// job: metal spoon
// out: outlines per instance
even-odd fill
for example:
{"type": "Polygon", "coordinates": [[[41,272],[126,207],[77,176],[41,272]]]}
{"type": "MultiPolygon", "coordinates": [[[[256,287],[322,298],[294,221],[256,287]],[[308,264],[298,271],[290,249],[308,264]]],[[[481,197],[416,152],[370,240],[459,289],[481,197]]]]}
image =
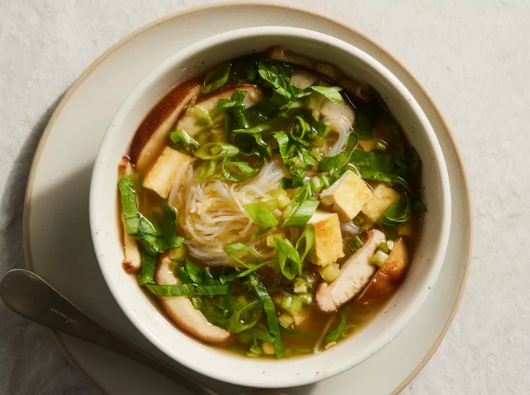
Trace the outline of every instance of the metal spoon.
{"type": "MultiPolygon", "coordinates": [[[[117,335],[107,330],[88,317],[45,281],[33,272],[21,269],[15,269],[7,272],[0,283],[0,297],[7,306],[15,312],[28,319],[55,330],[101,346],[141,363],[181,385],[198,395],[219,395],[192,377],[153,357],[117,335]]],[[[278,391],[270,390],[258,390],[249,392],[245,394],[262,395],[286,395],[278,391]]]]}

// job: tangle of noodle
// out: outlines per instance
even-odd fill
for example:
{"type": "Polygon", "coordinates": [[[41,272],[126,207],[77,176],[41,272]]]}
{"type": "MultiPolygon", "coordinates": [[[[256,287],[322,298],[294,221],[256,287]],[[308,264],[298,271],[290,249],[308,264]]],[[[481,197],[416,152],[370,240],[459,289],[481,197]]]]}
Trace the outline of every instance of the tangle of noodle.
{"type": "MultiPolygon", "coordinates": [[[[249,219],[243,207],[247,203],[267,201],[267,192],[280,188],[281,179],[286,176],[284,167],[276,160],[272,160],[264,165],[258,174],[251,179],[241,183],[230,183],[215,179],[209,179],[202,181],[194,180],[199,171],[190,165],[180,187],[179,193],[175,193],[175,199],[169,203],[174,204],[179,210],[179,223],[188,236],[185,242],[191,257],[199,260],[208,265],[227,265],[234,266],[238,264],[227,256],[222,248],[227,245],[241,242],[256,250],[262,260],[272,259],[276,254],[275,249],[267,246],[266,241],[266,235],[273,233],[284,232],[289,239],[295,241],[299,234],[299,230],[295,228],[274,228],[251,241],[252,236],[258,232],[257,226],[249,219]]],[[[278,209],[273,212],[277,218],[281,213],[278,209]]]]}

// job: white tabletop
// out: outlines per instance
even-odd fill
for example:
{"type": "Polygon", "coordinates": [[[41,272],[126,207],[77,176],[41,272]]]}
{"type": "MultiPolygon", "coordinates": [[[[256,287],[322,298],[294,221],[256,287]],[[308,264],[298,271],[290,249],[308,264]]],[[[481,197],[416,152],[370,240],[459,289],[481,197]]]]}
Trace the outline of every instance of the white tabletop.
{"type": "MultiPolygon", "coordinates": [[[[290,3],[324,14],[351,25],[386,48],[416,76],[438,105],[453,132],[467,166],[472,191],[475,219],[474,256],[466,293],[458,314],[446,338],[430,362],[402,394],[530,394],[530,289],[529,260],[530,236],[530,126],[530,4],[523,0],[502,1],[491,0],[427,2],[423,1],[338,0],[330,1],[305,0],[290,3]]],[[[40,136],[54,108],[67,88],[87,66],[116,41],[148,22],[169,13],[211,1],[158,0],[154,1],[62,1],[0,0],[0,254],[0,275],[10,268],[25,266],[22,250],[22,202],[30,164],[40,136]]],[[[49,331],[18,318],[0,303],[0,394],[92,394],[96,393],[64,358],[52,339],[49,331]]]]}

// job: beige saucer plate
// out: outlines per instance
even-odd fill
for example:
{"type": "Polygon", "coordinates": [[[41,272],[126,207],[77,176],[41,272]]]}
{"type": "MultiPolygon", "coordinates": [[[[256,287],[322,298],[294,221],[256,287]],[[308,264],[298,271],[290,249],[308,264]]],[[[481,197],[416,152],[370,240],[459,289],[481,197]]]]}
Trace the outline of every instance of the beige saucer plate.
{"type": "MultiPolygon", "coordinates": [[[[334,36],[352,44],[374,57],[396,75],[416,98],[433,126],[442,147],[450,177],[453,209],[450,241],[444,264],[438,280],[427,301],[406,328],[386,347],[368,360],[345,373],[316,384],[287,390],[291,394],[327,393],[340,394],[395,394],[405,387],[427,362],[440,344],[457,310],[464,288],[469,265],[471,248],[471,208],[465,171],[451,134],[436,107],[420,85],[401,65],[379,46],[349,27],[315,14],[281,5],[236,2],[213,4],[174,14],[154,22],[129,35],[107,51],[88,68],[71,87],[55,111],[43,135],[35,157],[29,180],[25,205],[24,231],[26,255],[28,266],[51,283],[96,320],[147,350],[167,360],[158,350],[144,339],[123,314],[112,297],[99,271],[91,241],[88,219],[88,195],[92,165],[104,133],[117,108],[136,84],[159,63],[183,47],[203,38],[229,30],[246,27],[276,25],[310,29],[334,36]]],[[[103,393],[121,395],[153,393],[161,395],[187,392],[168,380],[133,362],[78,340],[55,334],[57,341],[70,361],[103,393]]],[[[241,389],[203,377],[204,381],[222,394],[236,394],[241,389]]]]}

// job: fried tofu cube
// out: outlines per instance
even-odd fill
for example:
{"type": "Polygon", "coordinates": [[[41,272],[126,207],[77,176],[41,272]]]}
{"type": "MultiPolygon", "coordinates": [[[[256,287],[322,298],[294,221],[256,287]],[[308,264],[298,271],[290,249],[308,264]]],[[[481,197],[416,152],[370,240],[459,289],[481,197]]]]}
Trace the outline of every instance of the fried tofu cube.
{"type": "Polygon", "coordinates": [[[362,138],[364,139],[359,139],[359,144],[362,148],[365,151],[369,152],[373,150],[376,144],[376,140],[372,138],[362,138]]]}
{"type": "Polygon", "coordinates": [[[317,210],[309,222],[314,228],[315,238],[313,246],[307,256],[308,260],[318,266],[326,266],[337,261],[344,256],[341,231],[339,219],[337,213],[331,213],[321,210],[317,210]]]}
{"type": "Polygon", "coordinates": [[[372,191],[365,182],[352,171],[348,170],[334,183],[320,194],[321,202],[339,215],[341,221],[348,221],[354,218],[372,198],[372,191]]]}
{"type": "Polygon", "coordinates": [[[365,205],[362,211],[369,219],[376,223],[380,221],[385,211],[391,204],[400,199],[401,195],[391,187],[384,183],[381,183],[375,187],[372,192],[373,196],[371,200],[365,205]]]}
{"type": "Polygon", "coordinates": [[[144,180],[143,185],[144,187],[152,190],[165,199],[168,197],[178,170],[178,168],[191,158],[187,155],[183,154],[173,149],[166,147],[144,180]]]}

